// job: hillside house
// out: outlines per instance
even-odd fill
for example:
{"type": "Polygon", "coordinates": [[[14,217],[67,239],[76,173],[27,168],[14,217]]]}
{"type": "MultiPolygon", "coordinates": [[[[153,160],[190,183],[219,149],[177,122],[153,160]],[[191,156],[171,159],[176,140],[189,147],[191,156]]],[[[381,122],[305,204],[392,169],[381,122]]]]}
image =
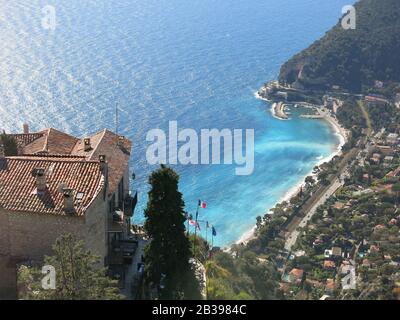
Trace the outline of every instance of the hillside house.
{"type": "Polygon", "coordinates": [[[87,249],[100,256],[104,266],[109,266],[123,264],[124,260],[125,247],[132,247],[130,241],[130,222],[138,196],[132,197],[129,191],[129,162],[132,144],[129,140],[107,130],[82,138],[77,138],[52,128],[30,134],[28,127],[24,124],[24,133],[14,135],[18,145],[18,155],[6,158],[3,146],[0,146],[0,272],[9,276],[0,278],[0,297],[14,298],[15,286],[16,265],[28,261],[42,261],[44,256],[52,253],[52,246],[57,238],[64,234],[70,233],[83,241],[87,249]]]}

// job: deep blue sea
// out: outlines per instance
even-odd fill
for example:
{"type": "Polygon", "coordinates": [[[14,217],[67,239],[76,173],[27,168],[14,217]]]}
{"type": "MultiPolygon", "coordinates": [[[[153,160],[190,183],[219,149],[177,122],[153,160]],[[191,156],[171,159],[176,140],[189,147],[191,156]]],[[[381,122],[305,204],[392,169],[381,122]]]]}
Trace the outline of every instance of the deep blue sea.
{"type": "Polygon", "coordinates": [[[217,233],[214,244],[226,245],[235,241],[255,224],[256,216],[264,214],[294,186],[298,184],[320,159],[329,155],[336,149],[339,140],[324,121],[295,119],[281,122],[270,115],[270,105],[255,98],[254,93],[265,82],[276,78],[281,64],[324,34],[341,17],[341,8],[350,1],[344,0],[115,0],[0,0],[0,128],[13,132],[20,131],[23,122],[28,122],[34,131],[50,126],[81,136],[104,128],[115,129],[114,116],[115,104],[118,103],[120,111],[119,132],[133,140],[134,146],[131,167],[137,175],[131,189],[140,191],[140,202],[135,214],[135,222],[142,223],[147,194],[147,178],[153,167],[147,164],[145,154],[148,144],[145,140],[147,131],[154,128],[167,129],[169,120],[177,120],[180,128],[255,129],[255,170],[251,176],[234,176],[235,166],[222,165],[174,166],[181,176],[180,185],[188,211],[194,213],[198,198],[207,201],[207,208],[200,211],[200,218],[215,226],[217,233]],[[56,16],[56,30],[47,30],[42,27],[44,5],[54,5],[56,16]]]}

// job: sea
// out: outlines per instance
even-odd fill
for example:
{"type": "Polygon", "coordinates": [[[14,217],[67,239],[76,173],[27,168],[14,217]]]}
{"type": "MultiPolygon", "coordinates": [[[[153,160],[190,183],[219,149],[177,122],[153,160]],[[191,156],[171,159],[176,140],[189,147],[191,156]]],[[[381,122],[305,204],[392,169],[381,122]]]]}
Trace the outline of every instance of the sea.
{"type": "Polygon", "coordinates": [[[150,144],[145,137],[151,129],[168,130],[169,121],[177,121],[179,128],[190,128],[198,132],[202,129],[253,129],[255,134],[255,148],[254,173],[246,176],[235,176],[235,165],[171,165],[180,175],[179,188],[183,195],[187,213],[195,214],[199,198],[207,203],[206,209],[199,209],[200,234],[210,240],[210,229],[206,229],[206,222],[215,227],[214,245],[224,247],[236,242],[254,226],[257,216],[262,216],[299,184],[315,165],[336,152],[340,139],[326,121],[301,119],[294,113],[290,121],[281,121],[271,115],[271,104],[255,98],[255,92],[266,82],[277,78],[280,67],[286,60],[318,39],[338,21],[348,0],[72,0],[65,1],[46,0],[0,0],[0,128],[10,132],[20,132],[25,121],[33,131],[52,126],[80,137],[107,128],[125,136],[134,141],[130,169],[136,175],[131,184],[132,193],[138,191],[139,201],[133,220],[140,225],[144,220],[143,211],[146,206],[149,174],[159,166],[149,164],[145,153],[150,144]],[[118,122],[115,115],[118,108],[118,122]]]}

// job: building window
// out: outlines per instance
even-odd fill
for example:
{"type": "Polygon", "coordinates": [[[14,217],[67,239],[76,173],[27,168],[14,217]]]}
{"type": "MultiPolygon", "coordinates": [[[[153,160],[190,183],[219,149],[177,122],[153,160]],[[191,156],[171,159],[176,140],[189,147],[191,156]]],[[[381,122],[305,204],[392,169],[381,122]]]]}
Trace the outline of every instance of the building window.
{"type": "Polygon", "coordinates": [[[114,193],[110,201],[109,202],[109,212],[111,213],[115,211],[115,195],[114,193]]]}
{"type": "Polygon", "coordinates": [[[124,179],[122,178],[118,186],[118,205],[121,210],[123,208],[124,192],[124,179]]]}

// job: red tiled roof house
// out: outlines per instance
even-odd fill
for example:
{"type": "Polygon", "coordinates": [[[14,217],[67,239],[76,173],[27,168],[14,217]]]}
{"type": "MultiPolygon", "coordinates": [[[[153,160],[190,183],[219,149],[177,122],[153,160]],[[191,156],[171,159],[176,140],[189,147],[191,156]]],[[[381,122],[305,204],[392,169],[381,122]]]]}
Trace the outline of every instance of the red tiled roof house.
{"type": "MultiPolygon", "coordinates": [[[[3,148],[0,144],[0,272],[6,269],[13,270],[16,263],[31,260],[41,261],[45,255],[51,254],[51,248],[57,238],[63,234],[71,233],[84,242],[87,248],[102,258],[104,265],[122,262],[113,256],[113,245],[126,238],[130,227],[130,218],[133,213],[134,200],[129,194],[129,165],[131,142],[107,130],[102,131],[90,137],[79,139],[53,129],[48,129],[38,133],[27,133],[14,135],[18,144],[18,156],[5,157],[3,148]]],[[[5,292],[10,283],[4,285],[0,279],[0,293],[5,292]]]]}

